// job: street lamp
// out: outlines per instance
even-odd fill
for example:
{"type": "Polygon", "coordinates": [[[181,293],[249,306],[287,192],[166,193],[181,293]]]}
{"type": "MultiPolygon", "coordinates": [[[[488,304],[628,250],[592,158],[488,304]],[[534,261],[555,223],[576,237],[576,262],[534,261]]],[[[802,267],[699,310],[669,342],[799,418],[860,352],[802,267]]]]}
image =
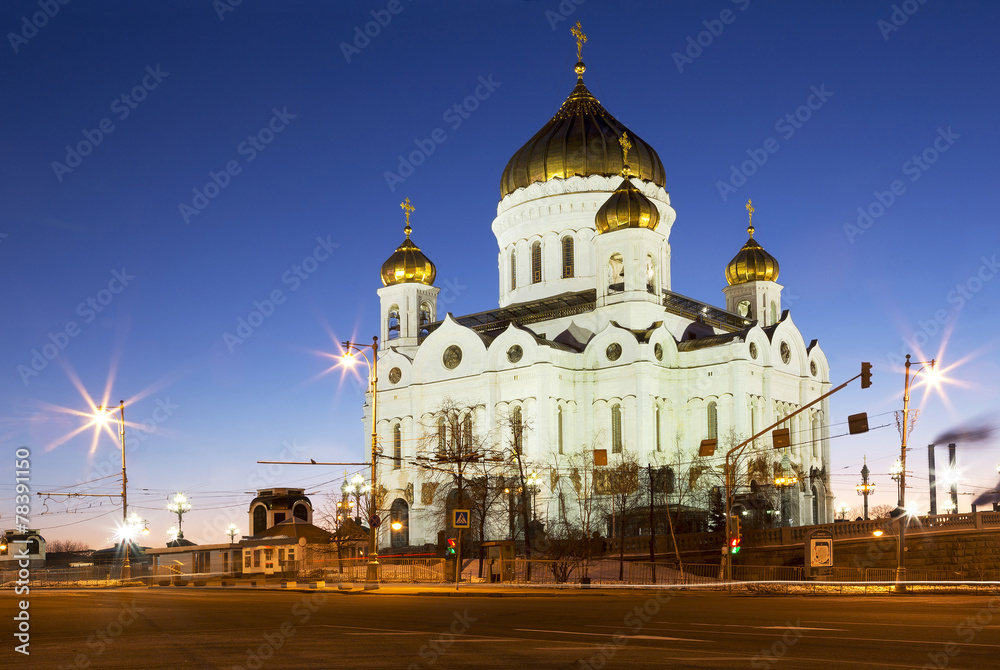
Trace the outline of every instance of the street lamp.
{"type": "Polygon", "coordinates": [[[178,518],[177,539],[183,539],[182,524],[182,518],[185,513],[191,510],[192,506],[183,494],[178,492],[172,500],[166,506],[168,510],[176,514],[178,518]]]}
{"type": "Polygon", "coordinates": [[[779,489],[781,497],[781,522],[782,526],[791,525],[787,517],[786,504],[786,493],[788,488],[798,483],[798,479],[795,475],[790,473],[790,460],[787,451],[783,456],[781,462],[781,475],[775,478],[774,482],[776,487],[779,489]]]}
{"type": "Polygon", "coordinates": [[[371,436],[371,473],[370,494],[372,503],[369,507],[369,558],[365,589],[374,590],[379,588],[379,566],[377,548],[377,526],[380,521],[377,512],[378,477],[377,468],[378,447],[377,440],[377,399],[377,363],[378,337],[373,337],[372,345],[365,345],[347,341],[342,343],[345,353],[341,359],[344,364],[350,367],[357,361],[356,353],[360,354],[368,368],[370,381],[370,390],[372,399],[371,436]],[[370,348],[373,356],[370,361],[365,351],[370,348]]]}
{"type": "Polygon", "coordinates": [[[230,538],[230,543],[233,544],[235,536],[240,533],[238,526],[234,523],[230,523],[226,529],[226,533],[230,538]]]}
{"type": "Polygon", "coordinates": [[[841,520],[847,520],[847,515],[850,510],[850,506],[846,503],[842,503],[838,506],[837,511],[841,515],[841,520]]]}
{"type": "MultiPolygon", "coordinates": [[[[118,420],[122,457],[122,483],[123,527],[128,526],[126,456],[124,407],[124,401],[120,400],[118,420]]],[[[114,409],[103,406],[97,406],[94,417],[96,421],[104,425],[114,416],[114,409]]],[[[130,547],[126,544],[122,572],[122,580],[129,579],[131,575],[130,556],[130,547]]]]}
{"type": "Polygon", "coordinates": [[[119,527],[116,533],[116,539],[122,543],[125,547],[126,563],[123,564],[122,573],[122,580],[130,579],[130,566],[128,563],[128,557],[130,552],[130,548],[139,534],[148,535],[149,533],[148,522],[142,519],[134,513],[127,517],[119,527]]]}
{"type": "Polygon", "coordinates": [[[909,402],[911,381],[924,370],[929,368],[932,372],[937,360],[912,363],[908,353],[905,363],[904,389],[903,400],[903,412],[901,428],[901,443],[899,477],[899,495],[898,506],[904,513],[900,514],[899,519],[900,526],[898,536],[896,584],[896,591],[900,592],[905,591],[905,530],[908,516],[905,512],[905,489],[907,440],[910,431],[909,420],[909,402]],[[913,364],[922,366],[911,377],[910,369],[913,364]]]}
{"type": "Polygon", "coordinates": [[[533,521],[537,520],[536,511],[536,499],[541,487],[541,480],[537,475],[535,471],[532,471],[528,476],[526,482],[528,492],[532,495],[532,517],[533,521]]]}
{"type": "Polygon", "coordinates": [[[865,456],[865,461],[861,471],[862,477],[862,483],[855,486],[859,495],[862,495],[864,499],[863,513],[863,517],[865,521],[869,520],[868,505],[868,497],[874,493],[875,485],[874,483],[869,483],[869,478],[870,470],[868,469],[865,456]]]}

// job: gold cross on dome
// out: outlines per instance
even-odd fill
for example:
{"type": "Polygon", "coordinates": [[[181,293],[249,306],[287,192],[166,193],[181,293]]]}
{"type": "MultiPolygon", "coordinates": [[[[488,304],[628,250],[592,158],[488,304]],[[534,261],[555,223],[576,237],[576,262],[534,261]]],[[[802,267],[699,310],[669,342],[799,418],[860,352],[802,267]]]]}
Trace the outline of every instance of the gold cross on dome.
{"type": "Polygon", "coordinates": [[[748,201],[745,207],[748,211],[749,217],[748,233],[752,236],[754,229],[752,223],[752,216],[755,210],[750,199],[748,201]]]}
{"type": "Polygon", "coordinates": [[[577,45],[578,60],[582,60],[582,45],[587,42],[587,36],[583,33],[581,23],[579,20],[575,26],[571,28],[571,32],[576,39],[577,45]]]}
{"type": "Polygon", "coordinates": [[[415,207],[410,203],[410,199],[407,197],[404,202],[400,203],[400,207],[404,210],[406,219],[406,227],[405,231],[407,236],[410,234],[411,230],[409,222],[409,219],[411,212],[415,211],[415,207]]]}
{"type": "Polygon", "coordinates": [[[632,144],[629,140],[627,136],[627,132],[624,132],[622,136],[619,140],[623,150],[623,176],[625,176],[625,172],[628,171],[628,167],[627,160],[628,151],[632,148],[632,144]]]}

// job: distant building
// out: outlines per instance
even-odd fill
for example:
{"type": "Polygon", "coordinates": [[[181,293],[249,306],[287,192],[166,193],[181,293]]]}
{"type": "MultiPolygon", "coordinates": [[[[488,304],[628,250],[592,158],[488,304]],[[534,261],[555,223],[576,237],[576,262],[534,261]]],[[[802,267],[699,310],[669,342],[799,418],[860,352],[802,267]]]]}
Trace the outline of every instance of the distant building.
{"type": "Polygon", "coordinates": [[[44,539],[37,530],[30,529],[23,533],[12,530],[5,531],[0,542],[0,569],[17,569],[21,567],[40,568],[45,566],[46,558],[46,544],[44,539]],[[28,562],[27,567],[19,563],[26,557],[28,562]]]}
{"type": "Polygon", "coordinates": [[[249,527],[252,535],[257,535],[289,518],[293,517],[311,524],[313,519],[313,507],[308,497],[304,495],[304,489],[281,488],[259,489],[256,496],[250,503],[249,512],[249,527]]]}

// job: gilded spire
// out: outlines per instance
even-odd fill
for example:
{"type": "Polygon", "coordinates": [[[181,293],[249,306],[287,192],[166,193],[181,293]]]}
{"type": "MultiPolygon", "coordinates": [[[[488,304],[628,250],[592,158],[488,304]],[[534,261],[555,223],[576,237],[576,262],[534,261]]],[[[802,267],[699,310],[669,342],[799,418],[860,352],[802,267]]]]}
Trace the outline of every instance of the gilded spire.
{"type": "Polygon", "coordinates": [[[748,283],[758,281],[777,281],[779,270],[778,261],[759,245],[753,237],[754,229],[752,222],[752,216],[755,210],[750,199],[744,207],[748,210],[748,228],[749,238],[743,247],[727,266],[726,271],[726,278],[729,285],[748,283]]]}
{"type": "Polygon", "coordinates": [[[575,26],[571,28],[571,32],[576,39],[577,45],[577,51],[578,61],[575,67],[575,71],[581,80],[585,70],[585,66],[582,60],[582,45],[587,42],[587,35],[582,30],[581,22],[579,20],[575,26]]]}
{"type": "Polygon", "coordinates": [[[412,230],[409,221],[410,214],[415,210],[415,207],[410,203],[410,199],[407,197],[404,202],[400,203],[400,207],[404,210],[405,214],[406,224],[404,230],[407,240],[412,230]]]}
{"type": "Polygon", "coordinates": [[[621,144],[623,152],[623,166],[621,174],[622,177],[627,179],[632,175],[628,163],[628,151],[632,148],[632,144],[628,139],[627,132],[624,132],[618,142],[621,144]]]}
{"type": "Polygon", "coordinates": [[[748,223],[749,223],[747,231],[752,238],[754,232],[754,228],[752,224],[752,216],[755,210],[752,205],[752,201],[748,198],[748,202],[745,207],[748,211],[749,218],[748,223]]]}

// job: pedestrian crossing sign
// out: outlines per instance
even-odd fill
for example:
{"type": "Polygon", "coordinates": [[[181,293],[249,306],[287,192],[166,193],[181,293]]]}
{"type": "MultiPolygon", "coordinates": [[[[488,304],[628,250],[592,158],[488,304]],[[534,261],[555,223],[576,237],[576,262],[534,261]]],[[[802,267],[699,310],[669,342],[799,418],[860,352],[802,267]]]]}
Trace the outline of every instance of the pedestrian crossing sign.
{"type": "Polygon", "coordinates": [[[466,529],[470,527],[470,510],[466,509],[454,509],[452,516],[452,527],[458,529],[466,529]]]}

